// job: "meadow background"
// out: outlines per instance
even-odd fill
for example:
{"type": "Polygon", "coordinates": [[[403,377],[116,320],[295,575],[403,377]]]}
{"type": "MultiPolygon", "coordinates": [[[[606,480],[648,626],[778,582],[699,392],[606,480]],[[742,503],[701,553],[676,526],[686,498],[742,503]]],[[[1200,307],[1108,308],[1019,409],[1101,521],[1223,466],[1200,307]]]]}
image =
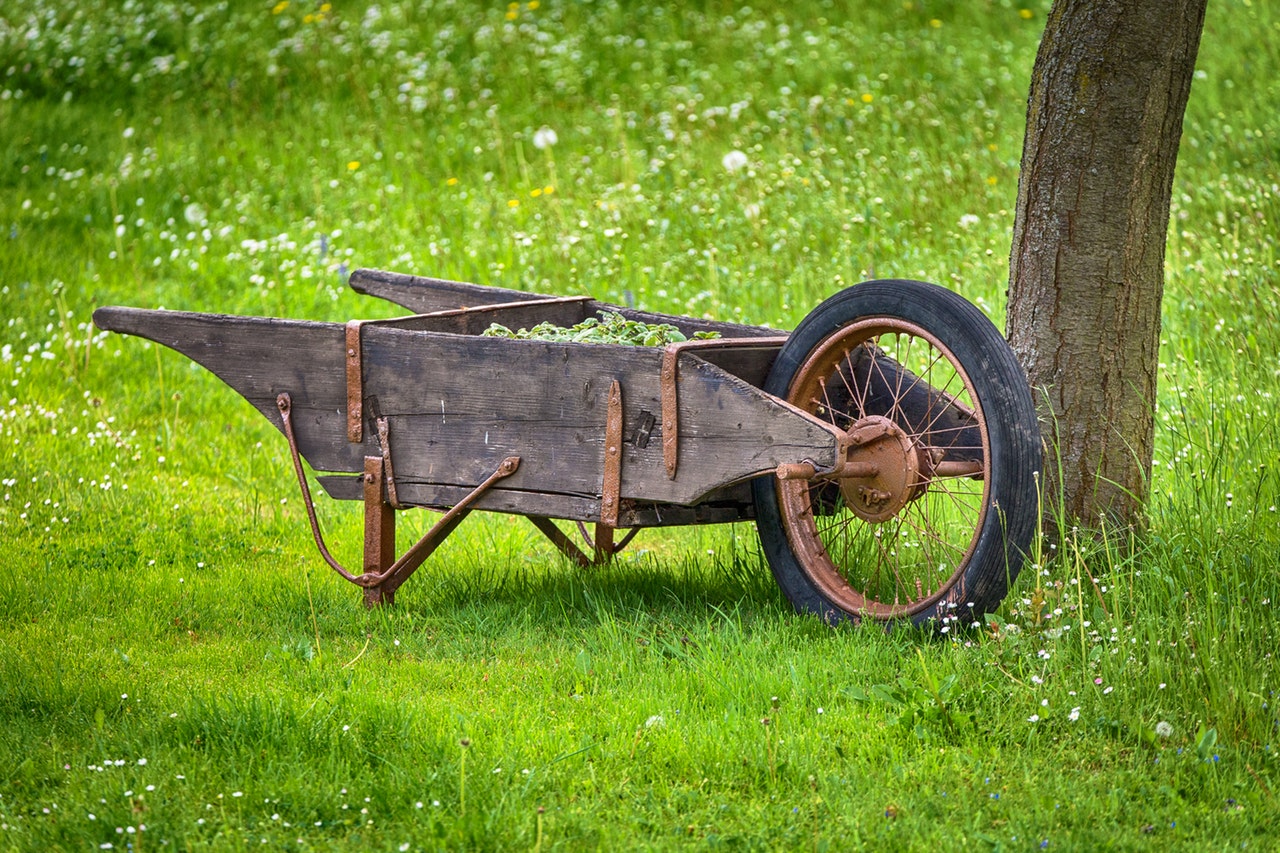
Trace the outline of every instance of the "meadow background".
{"type": "MultiPolygon", "coordinates": [[[[492,3],[6,1],[0,29],[0,849],[618,849],[1268,849],[1280,816],[1276,689],[1280,347],[1280,6],[1255,0],[1212,1],[1185,126],[1170,227],[1151,529],[1145,537],[1079,532],[1042,547],[988,628],[941,639],[871,627],[837,630],[792,614],[771,580],[750,524],[644,533],[614,566],[583,572],[566,565],[525,522],[473,515],[386,608],[374,612],[313,553],[282,437],[221,382],[168,350],[95,331],[89,314],[103,303],[331,320],[394,315],[394,307],[347,291],[348,271],[367,266],[791,328],[824,297],[865,277],[923,277],[960,291],[1002,325],[1026,92],[1047,3],[953,2],[760,4],[550,0],[492,3]]],[[[321,519],[340,559],[358,561],[360,510],[320,498],[321,519]]],[[[421,511],[401,516],[402,543],[431,523],[421,511]]]]}

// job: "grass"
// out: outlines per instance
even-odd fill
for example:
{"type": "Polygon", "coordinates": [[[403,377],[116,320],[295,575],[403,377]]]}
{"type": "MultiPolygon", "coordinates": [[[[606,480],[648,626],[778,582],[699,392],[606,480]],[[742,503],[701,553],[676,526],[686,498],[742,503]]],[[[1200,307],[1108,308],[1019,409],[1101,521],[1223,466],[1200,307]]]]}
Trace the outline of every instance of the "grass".
{"type": "MultiPolygon", "coordinates": [[[[567,567],[527,524],[472,516],[386,609],[374,613],[313,554],[280,435],[217,380],[167,350],[96,332],[89,313],[103,303],[336,320],[393,312],[344,289],[346,272],[366,266],[624,302],[644,308],[791,327],[825,296],[864,277],[913,276],[952,286],[1001,322],[1027,83],[1046,6],[925,2],[847,7],[810,0],[775,9],[715,3],[332,4],[226,2],[205,6],[16,0],[0,12],[0,597],[0,849],[315,849],[560,848],[1225,849],[1269,847],[1277,817],[1276,604],[1280,599],[1277,258],[1280,18],[1269,4],[1212,3],[1184,132],[1170,233],[1151,529],[1142,539],[1080,532],[1044,544],[989,627],[936,640],[872,627],[834,631],[788,612],[747,525],[645,533],[617,565],[585,573],[567,567]]],[[[355,563],[361,527],[353,507],[321,503],[322,522],[340,558],[355,563]]],[[[430,520],[403,520],[402,543],[430,520]]]]}

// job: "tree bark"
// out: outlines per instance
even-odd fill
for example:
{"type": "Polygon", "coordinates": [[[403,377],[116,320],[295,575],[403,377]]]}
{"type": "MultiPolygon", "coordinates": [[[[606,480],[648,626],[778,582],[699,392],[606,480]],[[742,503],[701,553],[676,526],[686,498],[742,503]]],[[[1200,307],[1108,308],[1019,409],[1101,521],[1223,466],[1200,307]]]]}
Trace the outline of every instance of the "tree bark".
{"type": "Polygon", "coordinates": [[[1038,396],[1046,434],[1054,443],[1047,461],[1046,508],[1059,505],[1068,523],[1142,525],[1152,462],[1164,259],[1174,168],[1208,0],[1054,0],[1033,69],[1012,246],[1007,324],[1010,340],[1038,396]]]}

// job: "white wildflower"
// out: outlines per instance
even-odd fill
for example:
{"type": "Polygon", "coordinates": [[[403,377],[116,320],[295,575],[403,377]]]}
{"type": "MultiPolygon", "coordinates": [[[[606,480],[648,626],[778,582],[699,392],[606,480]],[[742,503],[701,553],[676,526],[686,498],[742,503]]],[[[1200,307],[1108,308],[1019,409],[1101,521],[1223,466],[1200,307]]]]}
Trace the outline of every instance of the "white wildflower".
{"type": "Polygon", "coordinates": [[[730,172],[735,172],[747,166],[749,162],[747,155],[740,150],[734,149],[723,156],[722,160],[722,164],[725,169],[730,172]]]}
{"type": "Polygon", "coordinates": [[[555,130],[545,125],[536,130],[533,136],[532,142],[535,148],[542,150],[551,147],[558,143],[558,137],[555,130]]]}

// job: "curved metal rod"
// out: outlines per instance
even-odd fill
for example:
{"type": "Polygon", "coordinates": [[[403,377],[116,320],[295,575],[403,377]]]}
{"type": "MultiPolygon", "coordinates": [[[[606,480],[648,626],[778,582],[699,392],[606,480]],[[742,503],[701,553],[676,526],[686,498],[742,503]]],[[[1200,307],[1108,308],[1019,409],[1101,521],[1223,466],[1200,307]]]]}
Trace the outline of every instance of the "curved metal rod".
{"type": "Polygon", "coordinates": [[[291,397],[286,391],[277,396],[277,406],[282,418],[284,432],[289,445],[294,468],[299,484],[314,540],[321,555],[330,566],[347,581],[359,584],[358,578],[347,570],[331,555],[324,542],[318,523],[310,490],[307,483],[291,421],[291,397]]]}

